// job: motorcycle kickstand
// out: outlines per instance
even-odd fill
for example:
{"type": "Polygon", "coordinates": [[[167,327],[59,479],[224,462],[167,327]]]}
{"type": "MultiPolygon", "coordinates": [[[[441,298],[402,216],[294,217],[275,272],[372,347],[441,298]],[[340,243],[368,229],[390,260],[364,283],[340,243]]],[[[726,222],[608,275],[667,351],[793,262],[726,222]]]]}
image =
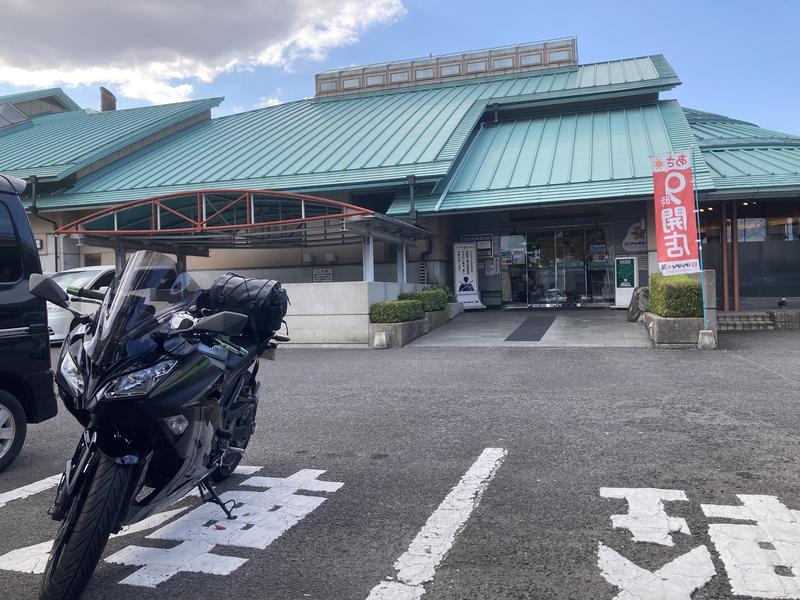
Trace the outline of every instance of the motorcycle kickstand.
{"type": "MultiPolygon", "coordinates": [[[[218,505],[223,510],[228,520],[233,520],[238,517],[232,513],[232,509],[228,509],[225,503],[221,499],[209,481],[205,479],[198,484],[201,499],[204,502],[212,502],[218,505]],[[207,499],[204,494],[204,490],[208,492],[211,497],[207,499]]],[[[227,503],[231,503],[235,509],[235,500],[232,500],[227,503]]]]}

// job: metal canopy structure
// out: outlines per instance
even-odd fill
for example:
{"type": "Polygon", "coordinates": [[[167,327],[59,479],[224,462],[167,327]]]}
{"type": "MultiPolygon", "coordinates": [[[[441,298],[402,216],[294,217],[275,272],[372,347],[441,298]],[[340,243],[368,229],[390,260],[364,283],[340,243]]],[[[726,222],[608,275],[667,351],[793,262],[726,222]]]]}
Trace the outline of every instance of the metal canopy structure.
{"type": "Polygon", "coordinates": [[[207,256],[209,249],[309,247],[361,243],[368,237],[404,246],[415,244],[417,240],[432,237],[425,229],[358,206],[316,196],[269,190],[223,189],[208,189],[152,197],[109,207],[83,217],[56,230],[55,234],[79,236],[83,243],[122,250],[152,249],[173,254],[207,256]]]}

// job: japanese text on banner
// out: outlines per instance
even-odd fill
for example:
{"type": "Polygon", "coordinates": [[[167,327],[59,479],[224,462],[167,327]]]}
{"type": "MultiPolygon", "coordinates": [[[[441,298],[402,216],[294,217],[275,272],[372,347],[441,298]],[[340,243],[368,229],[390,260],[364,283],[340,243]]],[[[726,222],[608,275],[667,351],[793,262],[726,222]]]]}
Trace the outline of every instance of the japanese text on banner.
{"type": "Polygon", "coordinates": [[[653,158],[653,169],[655,210],[655,223],[659,268],[664,275],[699,272],[700,268],[694,194],[690,151],[653,158]]]}

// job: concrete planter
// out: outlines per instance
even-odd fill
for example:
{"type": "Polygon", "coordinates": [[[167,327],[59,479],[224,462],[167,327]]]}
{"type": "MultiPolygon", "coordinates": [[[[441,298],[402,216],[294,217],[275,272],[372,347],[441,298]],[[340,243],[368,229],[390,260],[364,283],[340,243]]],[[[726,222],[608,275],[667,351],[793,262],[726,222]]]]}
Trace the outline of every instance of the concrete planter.
{"type": "Polygon", "coordinates": [[[425,333],[427,333],[449,321],[449,314],[447,310],[443,310],[439,311],[425,312],[425,333]]]}
{"type": "Polygon", "coordinates": [[[426,319],[411,321],[397,323],[369,323],[369,343],[370,347],[374,347],[376,334],[381,333],[387,333],[387,347],[402,347],[417,338],[426,333],[426,319]]]}
{"type": "Polygon", "coordinates": [[[647,311],[644,316],[644,322],[647,327],[649,335],[656,348],[697,348],[700,332],[704,326],[703,318],[666,318],[647,311]]]}
{"type": "Polygon", "coordinates": [[[453,319],[460,314],[464,312],[464,305],[460,302],[453,302],[447,304],[448,319],[453,319]]]}

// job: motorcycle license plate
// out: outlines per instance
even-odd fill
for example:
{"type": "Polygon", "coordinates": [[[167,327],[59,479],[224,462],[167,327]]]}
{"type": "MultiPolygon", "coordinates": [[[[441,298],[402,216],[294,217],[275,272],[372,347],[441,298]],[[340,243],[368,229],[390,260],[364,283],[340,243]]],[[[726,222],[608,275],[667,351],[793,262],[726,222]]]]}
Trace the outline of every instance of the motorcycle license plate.
{"type": "Polygon", "coordinates": [[[274,361],[276,357],[276,352],[277,348],[273,347],[267,347],[261,355],[261,357],[266,359],[269,360],[274,361]]]}

